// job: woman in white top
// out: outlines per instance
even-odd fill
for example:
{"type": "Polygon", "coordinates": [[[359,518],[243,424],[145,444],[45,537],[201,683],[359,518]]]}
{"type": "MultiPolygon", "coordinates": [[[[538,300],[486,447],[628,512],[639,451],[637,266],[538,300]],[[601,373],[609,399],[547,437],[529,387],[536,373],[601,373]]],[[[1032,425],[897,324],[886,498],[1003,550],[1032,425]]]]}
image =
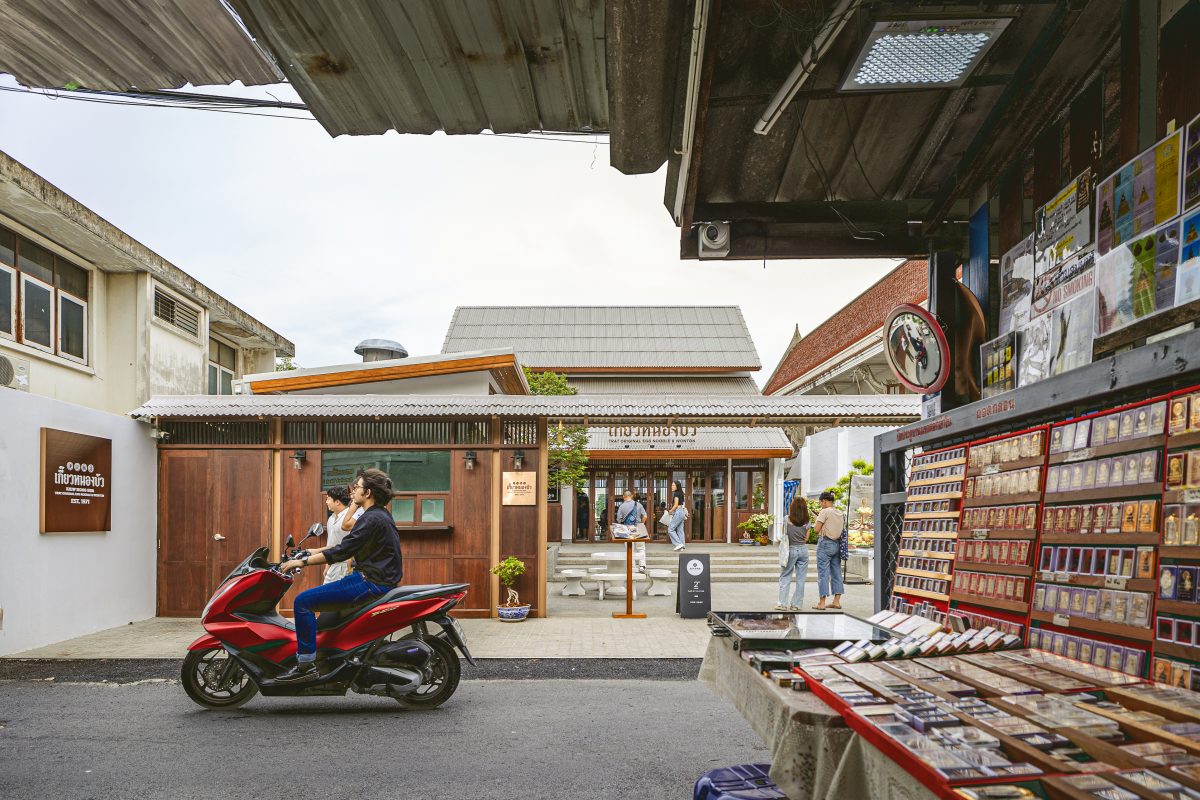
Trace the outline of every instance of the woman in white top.
{"type": "MultiPolygon", "coordinates": [[[[355,504],[351,503],[350,495],[346,487],[336,486],[326,490],[326,505],[331,515],[326,523],[327,537],[326,547],[332,547],[340,543],[357,518],[363,514],[363,509],[355,504]],[[349,526],[344,525],[347,519],[351,520],[349,526]]],[[[326,566],[323,582],[328,583],[339,580],[349,574],[349,560],[326,566]]]]}

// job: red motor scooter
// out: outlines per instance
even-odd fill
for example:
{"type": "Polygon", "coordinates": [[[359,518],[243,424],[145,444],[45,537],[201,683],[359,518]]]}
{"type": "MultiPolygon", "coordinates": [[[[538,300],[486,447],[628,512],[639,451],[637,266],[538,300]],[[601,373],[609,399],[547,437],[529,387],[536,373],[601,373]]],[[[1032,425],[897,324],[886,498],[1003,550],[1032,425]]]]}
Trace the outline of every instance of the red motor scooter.
{"type": "MultiPolygon", "coordinates": [[[[356,607],[319,613],[316,675],[306,681],[278,682],[274,678],[295,664],[296,640],[294,624],[277,613],[277,604],[293,583],[293,576],[279,571],[280,563],[268,562],[269,548],[262,546],[237,566],[217,589],[201,615],[206,633],[190,645],[181,670],[184,689],[196,703],[210,709],[233,709],[245,703],[259,691],[268,696],[344,695],[347,691],[393,697],[405,707],[432,708],[441,705],[455,692],[462,672],[455,648],[474,666],[460,624],[447,613],[465,597],[469,584],[401,586],[356,607]],[[441,628],[435,633],[430,632],[430,621],[441,628]],[[401,637],[392,636],[406,628],[412,629],[401,637]]],[[[283,560],[308,555],[288,536],[283,560]]],[[[300,544],[324,531],[319,522],[311,528],[300,544]]]]}

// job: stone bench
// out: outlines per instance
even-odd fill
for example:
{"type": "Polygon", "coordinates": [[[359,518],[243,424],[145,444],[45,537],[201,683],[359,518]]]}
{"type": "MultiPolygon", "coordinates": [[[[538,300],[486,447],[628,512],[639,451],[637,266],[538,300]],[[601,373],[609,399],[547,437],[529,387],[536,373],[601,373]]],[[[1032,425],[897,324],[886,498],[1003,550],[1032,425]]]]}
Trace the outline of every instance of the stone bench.
{"type": "Polygon", "coordinates": [[[647,569],[646,574],[650,581],[646,591],[647,596],[670,596],[672,592],[668,581],[673,577],[669,569],[647,569]]]}
{"type": "MultiPolygon", "coordinates": [[[[604,600],[607,592],[617,596],[624,596],[626,589],[622,584],[606,589],[608,583],[624,584],[626,580],[626,574],[604,573],[592,573],[588,579],[598,582],[599,588],[599,599],[604,600]]],[[[635,572],[633,576],[634,585],[633,590],[633,599],[637,599],[637,582],[647,580],[647,575],[635,572]]]]}
{"type": "Polygon", "coordinates": [[[578,569],[565,569],[560,572],[566,582],[560,593],[564,596],[584,596],[586,591],[582,584],[583,579],[587,578],[589,574],[587,571],[578,569]]]}

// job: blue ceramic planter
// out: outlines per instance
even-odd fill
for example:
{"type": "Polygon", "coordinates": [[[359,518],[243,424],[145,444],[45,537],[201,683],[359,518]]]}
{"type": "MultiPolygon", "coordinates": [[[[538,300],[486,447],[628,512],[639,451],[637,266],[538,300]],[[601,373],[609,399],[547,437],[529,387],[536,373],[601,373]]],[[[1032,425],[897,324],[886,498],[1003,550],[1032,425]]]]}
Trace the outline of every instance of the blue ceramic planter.
{"type": "Polygon", "coordinates": [[[522,621],[528,617],[531,608],[530,603],[518,606],[510,607],[498,606],[498,614],[501,621],[511,622],[522,621]]]}

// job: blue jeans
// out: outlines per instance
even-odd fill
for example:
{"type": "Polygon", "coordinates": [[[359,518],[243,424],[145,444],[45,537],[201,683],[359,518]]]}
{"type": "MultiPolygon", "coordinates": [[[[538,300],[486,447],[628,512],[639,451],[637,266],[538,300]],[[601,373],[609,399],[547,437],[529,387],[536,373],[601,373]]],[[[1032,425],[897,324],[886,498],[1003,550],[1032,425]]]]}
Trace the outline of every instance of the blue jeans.
{"type": "Polygon", "coordinates": [[[370,582],[363,578],[361,573],[355,572],[345,578],[304,591],[296,597],[293,605],[297,640],[297,662],[315,661],[317,625],[316,611],[326,611],[366,602],[370,598],[385,594],[394,587],[380,585],[370,582]]]}
{"type": "Polygon", "coordinates": [[[843,584],[839,542],[819,534],[817,553],[818,590],[821,598],[831,595],[843,595],[843,584]]]}
{"type": "Polygon", "coordinates": [[[675,510],[668,527],[669,538],[673,545],[679,546],[685,544],[684,540],[683,525],[686,518],[685,511],[682,506],[675,510]]]}
{"type": "Polygon", "coordinates": [[[791,605],[802,608],[805,585],[809,564],[808,549],[807,545],[790,545],[787,565],[782,569],[779,581],[779,605],[786,605],[788,587],[794,577],[796,582],[791,605]]]}

